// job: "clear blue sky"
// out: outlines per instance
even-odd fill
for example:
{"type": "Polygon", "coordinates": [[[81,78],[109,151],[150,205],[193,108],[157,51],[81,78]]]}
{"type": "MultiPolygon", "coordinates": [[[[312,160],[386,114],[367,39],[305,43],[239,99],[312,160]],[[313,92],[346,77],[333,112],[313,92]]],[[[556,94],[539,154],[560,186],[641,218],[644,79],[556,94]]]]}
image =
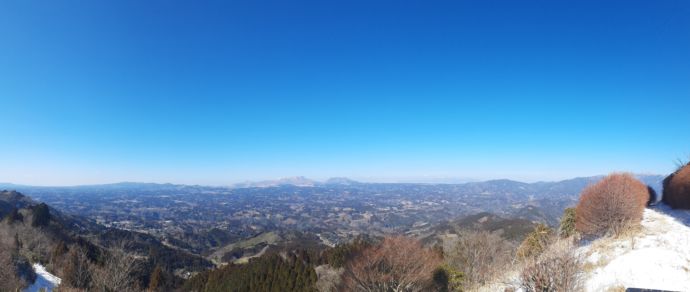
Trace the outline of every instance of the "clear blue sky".
{"type": "Polygon", "coordinates": [[[673,160],[690,156],[690,1],[581,1],[339,1],[37,1],[9,0],[0,2],[0,181],[29,184],[56,185],[132,181],[217,184],[300,175],[316,178],[340,176],[383,181],[447,178],[546,180],[600,174],[616,170],[665,174],[674,168],[673,160]]]}

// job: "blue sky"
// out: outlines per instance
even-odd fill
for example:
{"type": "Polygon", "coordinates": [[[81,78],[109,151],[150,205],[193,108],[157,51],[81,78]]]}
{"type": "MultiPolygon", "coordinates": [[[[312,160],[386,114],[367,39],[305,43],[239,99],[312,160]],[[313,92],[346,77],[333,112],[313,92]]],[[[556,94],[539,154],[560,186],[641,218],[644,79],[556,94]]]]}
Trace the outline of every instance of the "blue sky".
{"type": "Polygon", "coordinates": [[[665,174],[674,168],[674,159],[690,157],[690,2],[682,1],[357,1],[30,1],[0,1],[0,165],[0,181],[44,185],[61,185],[132,181],[217,184],[300,175],[316,178],[343,176],[372,181],[423,181],[444,178],[476,179],[507,178],[530,181],[602,174],[615,170],[665,174]]]}

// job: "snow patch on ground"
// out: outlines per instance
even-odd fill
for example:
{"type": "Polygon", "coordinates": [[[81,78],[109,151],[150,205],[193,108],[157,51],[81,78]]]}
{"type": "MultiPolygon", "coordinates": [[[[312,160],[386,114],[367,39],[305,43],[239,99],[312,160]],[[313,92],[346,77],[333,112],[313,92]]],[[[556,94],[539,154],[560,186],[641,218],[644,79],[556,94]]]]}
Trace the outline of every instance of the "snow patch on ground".
{"type": "Polygon", "coordinates": [[[26,292],[37,292],[42,290],[40,289],[46,289],[42,291],[50,292],[61,283],[61,279],[55,276],[48,272],[43,265],[37,263],[33,265],[33,269],[37,276],[35,282],[30,286],[23,291],[26,292]]]}
{"type": "Polygon", "coordinates": [[[690,211],[682,210],[672,210],[668,206],[661,204],[645,210],[640,232],[628,238],[619,239],[603,238],[586,244],[577,250],[585,257],[586,291],[603,291],[614,287],[659,289],[677,291],[690,291],[690,211]]]}

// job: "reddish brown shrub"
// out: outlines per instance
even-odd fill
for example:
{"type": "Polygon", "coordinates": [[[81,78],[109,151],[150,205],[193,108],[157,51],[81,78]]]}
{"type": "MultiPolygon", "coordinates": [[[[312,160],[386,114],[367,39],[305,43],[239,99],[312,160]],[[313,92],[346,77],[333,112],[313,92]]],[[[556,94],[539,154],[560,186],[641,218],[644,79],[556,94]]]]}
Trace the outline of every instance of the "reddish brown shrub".
{"type": "Polygon", "coordinates": [[[432,278],[436,268],[440,266],[441,260],[439,254],[429,249],[423,248],[421,244],[416,240],[402,236],[387,237],[379,244],[365,249],[347,264],[343,279],[347,291],[426,291],[433,283],[432,278]]]}
{"type": "Polygon", "coordinates": [[[648,187],[643,183],[633,177],[632,175],[624,173],[614,173],[606,177],[596,184],[588,186],[582,193],[578,204],[576,208],[576,222],[575,227],[580,233],[586,236],[598,236],[606,234],[612,234],[617,235],[629,226],[638,224],[641,220],[644,210],[650,196],[648,187]]]}
{"type": "Polygon", "coordinates": [[[690,209],[690,163],[682,167],[681,167],[675,172],[666,177],[663,182],[663,194],[662,201],[668,205],[675,209],[690,209]]]}

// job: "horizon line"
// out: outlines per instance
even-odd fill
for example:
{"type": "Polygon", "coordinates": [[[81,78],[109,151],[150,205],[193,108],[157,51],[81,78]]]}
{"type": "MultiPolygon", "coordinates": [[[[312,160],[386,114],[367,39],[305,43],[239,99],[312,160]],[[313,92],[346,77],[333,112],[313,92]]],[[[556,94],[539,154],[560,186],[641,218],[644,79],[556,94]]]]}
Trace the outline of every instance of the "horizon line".
{"type": "MultiPolygon", "coordinates": [[[[478,183],[503,180],[529,184],[539,183],[558,182],[575,179],[584,178],[589,178],[605,176],[607,174],[598,174],[596,175],[583,175],[560,179],[528,180],[523,180],[507,178],[495,178],[479,179],[455,177],[433,177],[422,179],[414,179],[400,178],[388,180],[385,179],[373,180],[340,176],[329,177],[324,179],[314,179],[304,176],[289,176],[272,179],[252,180],[245,180],[227,184],[205,184],[183,183],[166,182],[144,181],[130,181],[126,180],[122,181],[95,183],[56,185],[29,184],[9,182],[0,182],[0,186],[9,186],[59,188],[102,186],[125,184],[137,184],[187,186],[216,187],[225,188],[249,188],[258,186],[240,186],[244,184],[275,183],[282,181],[293,179],[305,179],[313,183],[326,183],[332,179],[346,179],[356,183],[381,184],[413,184],[436,185],[458,185],[472,183],[478,183]]],[[[628,172],[636,176],[665,176],[661,174],[649,173],[640,173],[628,172]]],[[[286,183],[282,185],[296,185],[292,183],[286,183]]],[[[622,171],[610,172],[613,173],[622,171]]]]}

